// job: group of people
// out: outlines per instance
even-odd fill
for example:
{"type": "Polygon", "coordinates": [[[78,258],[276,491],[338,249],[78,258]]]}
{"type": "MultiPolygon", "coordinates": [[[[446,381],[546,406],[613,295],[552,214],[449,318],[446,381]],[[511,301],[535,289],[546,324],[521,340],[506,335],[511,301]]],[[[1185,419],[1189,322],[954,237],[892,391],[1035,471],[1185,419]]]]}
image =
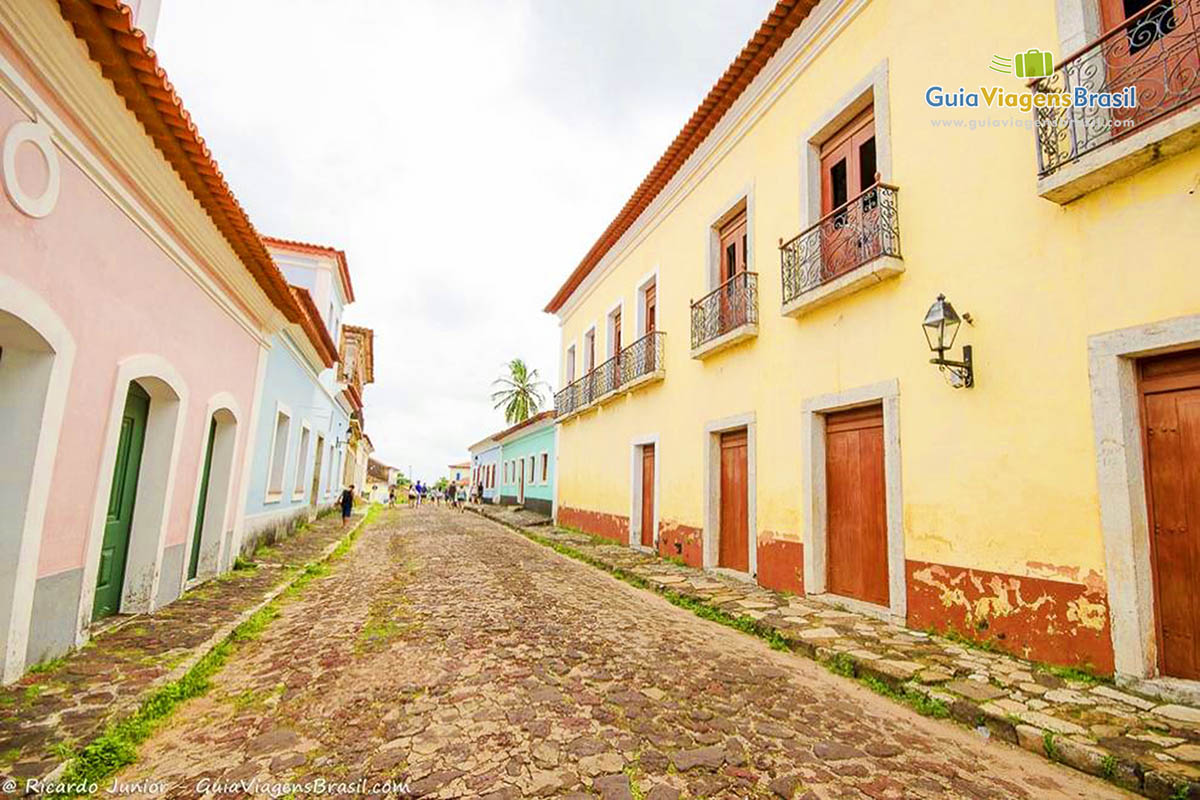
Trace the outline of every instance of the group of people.
{"type": "Polygon", "coordinates": [[[431,488],[418,480],[410,485],[408,495],[409,505],[414,508],[427,502],[437,505],[445,504],[450,507],[464,511],[468,497],[467,491],[465,486],[451,484],[444,489],[431,488]]]}

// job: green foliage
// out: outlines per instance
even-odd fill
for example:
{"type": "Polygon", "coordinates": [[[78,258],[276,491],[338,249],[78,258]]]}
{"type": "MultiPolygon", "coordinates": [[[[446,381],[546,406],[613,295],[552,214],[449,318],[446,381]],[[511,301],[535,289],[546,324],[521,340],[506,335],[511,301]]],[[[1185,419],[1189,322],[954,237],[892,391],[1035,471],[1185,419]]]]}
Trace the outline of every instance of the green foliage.
{"type": "Polygon", "coordinates": [[[1047,730],[1043,732],[1043,747],[1046,757],[1053,761],[1059,760],[1060,756],[1058,749],[1055,742],[1055,736],[1053,732],[1047,730]]]}
{"type": "Polygon", "coordinates": [[[1107,779],[1111,780],[1116,775],[1117,762],[1116,758],[1111,754],[1106,754],[1101,761],[1101,768],[1103,776],[1107,779]]]}
{"type": "Polygon", "coordinates": [[[1114,682],[1109,677],[1097,675],[1089,665],[1081,665],[1068,667],[1052,665],[1040,665],[1038,670],[1067,680],[1080,682],[1090,685],[1103,683],[1110,684],[1114,682]]]}
{"type": "Polygon", "coordinates": [[[529,370],[521,358],[515,358],[506,365],[509,374],[494,381],[493,386],[500,385],[500,389],[492,393],[491,398],[496,409],[504,408],[505,418],[508,423],[513,424],[525,421],[538,412],[544,400],[542,392],[548,389],[548,385],[539,379],[538,370],[529,370]]]}
{"type": "Polygon", "coordinates": [[[860,682],[879,694],[909,706],[924,716],[936,718],[947,718],[951,714],[948,706],[942,701],[927,695],[915,689],[907,687],[897,689],[873,676],[866,675],[859,678],[860,682]]]}
{"type": "Polygon", "coordinates": [[[833,673],[846,677],[855,677],[855,665],[853,660],[847,653],[838,653],[825,662],[825,666],[833,673]]]}
{"type": "Polygon", "coordinates": [[[1185,782],[1180,782],[1175,785],[1174,791],[1170,797],[1170,800],[1189,800],[1191,793],[1189,784],[1185,782]]]}
{"type": "Polygon", "coordinates": [[[33,666],[28,669],[28,674],[49,674],[55,672],[66,663],[66,655],[42,662],[33,666]]]}
{"type": "Polygon", "coordinates": [[[253,570],[257,569],[257,564],[250,560],[246,559],[239,554],[235,559],[232,569],[235,571],[240,571],[253,570]]]}

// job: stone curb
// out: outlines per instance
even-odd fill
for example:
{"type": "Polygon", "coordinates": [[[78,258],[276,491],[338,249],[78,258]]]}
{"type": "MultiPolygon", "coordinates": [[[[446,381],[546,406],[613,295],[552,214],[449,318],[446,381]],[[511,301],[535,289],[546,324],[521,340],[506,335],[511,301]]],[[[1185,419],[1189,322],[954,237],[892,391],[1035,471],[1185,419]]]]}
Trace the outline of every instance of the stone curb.
{"type": "MultiPolygon", "coordinates": [[[[1150,770],[1101,746],[1084,744],[1039,727],[1014,720],[983,704],[910,681],[909,677],[889,671],[881,662],[840,653],[853,667],[851,678],[872,677],[896,691],[915,690],[944,701],[950,710],[950,719],[970,728],[986,727],[990,735],[1051,761],[1110,782],[1117,786],[1155,800],[1200,800],[1200,780],[1183,780],[1169,773],[1150,770]]],[[[468,507],[469,511],[563,557],[604,571],[619,579],[626,574],[644,580],[620,566],[606,563],[602,558],[588,554],[591,560],[584,561],[557,552],[539,540],[547,538],[542,531],[526,529],[490,515],[479,509],[468,507]]],[[[760,623],[761,631],[781,636],[793,653],[823,664],[833,661],[835,652],[819,643],[797,638],[767,623],[760,623]]],[[[701,598],[671,587],[660,587],[648,580],[646,590],[661,595],[669,592],[704,602],[701,598]]]]}
{"type": "MultiPolygon", "coordinates": [[[[261,600],[218,629],[207,639],[199,645],[172,670],[146,685],[139,694],[118,702],[109,719],[108,725],[124,718],[161,687],[179,680],[201,660],[231,637],[236,629],[288,590],[304,573],[309,567],[326,562],[339,547],[363,527],[367,520],[369,509],[354,526],[342,536],[327,545],[318,556],[297,568],[299,572],[290,579],[282,581],[263,595],[261,600]]],[[[39,779],[43,782],[55,782],[61,777],[73,759],[63,761],[39,779]]],[[[87,747],[91,742],[78,744],[79,751],[87,747]]],[[[133,621],[144,615],[134,615],[129,621],[133,621]]]]}

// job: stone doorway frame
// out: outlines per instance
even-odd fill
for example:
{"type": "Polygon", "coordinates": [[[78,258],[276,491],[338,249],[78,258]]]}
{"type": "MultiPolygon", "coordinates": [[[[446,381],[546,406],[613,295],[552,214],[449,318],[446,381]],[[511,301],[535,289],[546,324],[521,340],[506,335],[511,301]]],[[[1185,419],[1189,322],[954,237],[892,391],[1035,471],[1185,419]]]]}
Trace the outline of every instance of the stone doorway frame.
{"type": "Polygon", "coordinates": [[[1200,315],[1192,315],[1091,335],[1088,340],[1088,364],[1099,501],[1115,671],[1118,682],[1147,692],[1189,702],[1200,702],[1200,682],[1160,676],[1158,665],[1158,644],[1154,618],[1154,597],[1149,528],[1136,365],[1138,358],[1200,347],[1200,315]]]}

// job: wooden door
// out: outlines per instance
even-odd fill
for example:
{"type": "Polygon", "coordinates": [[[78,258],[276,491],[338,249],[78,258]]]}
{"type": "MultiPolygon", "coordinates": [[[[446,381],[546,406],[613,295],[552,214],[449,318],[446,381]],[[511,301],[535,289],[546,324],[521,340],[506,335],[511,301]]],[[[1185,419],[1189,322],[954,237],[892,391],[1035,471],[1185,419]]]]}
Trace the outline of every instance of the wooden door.
{"type": "Polygon", "coordinates": [[[743,295],[744,288],[736,278],[747,270],[747,213],[743,210],[721,227],[719,234],[721,251],[720,256],[720,281],[725,287],[720,296],[718,310],[719,315],[718,330],[721,334],[747,322],[746,303],[743,295]]]}
{"type": "Polygon", "coordinates": [[[641,544],[646,547],[653,548],[656,534],[654,522],[654,490],[655,448],[653,444],[642,445],[641,502],[641,544]]]}
{"type": "Polygon", "coordinates": [[[193,579],[197,576],[198,562],[201,546],[201,538],[206,511],[208,496],[214,443],[217,425],[215,418],[210,421],[207,438],[206,453],[201,478],[200,491],[198,500],[196,517],[194,521],[192,543],[188,571],[188,578],[193,579]]]}
{"type": "Polygon", "coordinates": [[[1150,519],[1152,564],[1160,670],[1166,675],[1200,680],[1200,594],[1197,590],[1197,577],[1200,573],[1200,350],[1183,354],[1149,359],[1140,364],[1147,501],[1150,519]]]}
{"type": "MultiPolygon", "coordinates": [[[[1105,66],[1104,87],[1106,91],[1119,92],[1129,87],[1135,87],[1139,103],[1135,108],[1110,109],[1111,118],[1123,124],[1113,129],[1113,135],[1124,133],[1156,116],[1160,110],[1180,103],[1184,98],[1197,92],[1196,75],[1200,68],[1200,53],[1194,45],[1197,28],[1196,9],[1189,10],[1189,3],[1174,3],[1161,0],[1100,0],[1101,26],[1106,33],[1124,24],[1124,35],[1118,34],[1106,39],[1103,52],[1105,66]]],[[[1100,89],[1099,85],[1089,88],[1100,89]]]]}
{"type": "Polygon", "coordinates": [[[837,210],[833,217],[824,221],[820,230],[822,259],[821,281],[828,280],[868,260],[874,254],[862,252],[862,248],[876,246],[879,238],[863,234],[872,227],[868,218],[877,206],[877,199],[872,195],[865,196],[852,207],[849,201],[871,187],[875,181],[876,167],[873,108],[868,108],[830,138],[821,148],[821,213],[823,219],[837,210]]]}
{"type": "Polygon", "coordinates": [[[622,382],[621,355],[622,346],[621,325],[621,311],[617,310],[612,314],[613,359],[611,362],[611,382],[609,388],[614,389],[618,388],[622,382]]]}
{"type": "Polygon", "coordinates": [[[882,406],[873,406],[827,415],[826,423],[827,559],[827,590],[833,594],[861,600],[881,606],[889,606],[889,598],[882,406]]]}
{"type": "Polygon", "coordinates": [[[129,542],[150,401],[149,395],[136,383],[130,383],[121,424],[102,544],[93,607],[93,620],[108,616],[119,611],[128,554],[129,542]]]}
{"type": "Polygon", "coordinates": [[[718,558],[718,566],[747,572],[749,560],[747,431],[743,429],[720,435],[720,514],[718,558]]]}
{"type": "Polygon", "coordinates": [[[655,346],[655,341],[650,335],[656,331],[656,284],[652,283],[644,290],[644,308],[645,330],[646,335],[643,374],[649,374],[657,369],[655,346]]]}

